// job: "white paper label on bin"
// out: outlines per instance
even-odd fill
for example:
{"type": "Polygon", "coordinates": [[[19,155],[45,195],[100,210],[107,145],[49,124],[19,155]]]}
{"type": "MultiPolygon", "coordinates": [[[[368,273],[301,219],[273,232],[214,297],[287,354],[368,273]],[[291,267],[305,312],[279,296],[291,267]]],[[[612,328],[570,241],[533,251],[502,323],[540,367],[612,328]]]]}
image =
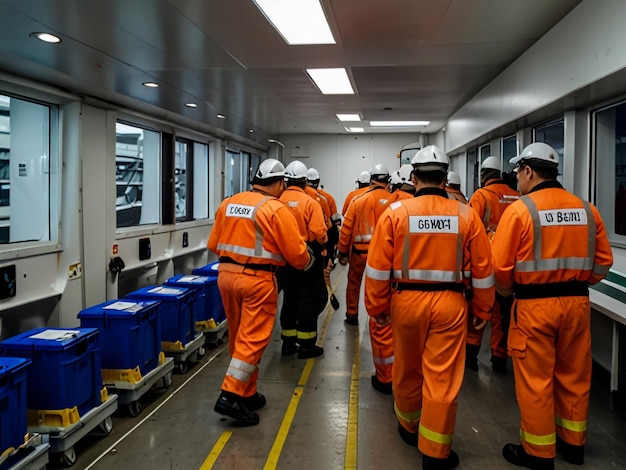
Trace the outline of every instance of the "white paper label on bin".
{"type": "Polygon", "coordinates": [[[117,301],[102,308],[105,310],[116,310],[134,312],[140,311],[142,308],[142,306],[138,304],[133,302],[123,301],[117,301]]]}
{"type": "Polygon", "coordinates": [[[80,330],[55,330],[51,329],[49,330],[45,330],[38,333],[29,337],[33,339],[54,340],[59,341],[61,340],[75,338],[80,334],[80,330]]]}
{"type": "Polygon", "coordinates": [[[148,292],[166,295],[178,295],[183,293],[184,291],[179,289],[168,287],[159,286],[148,291],[148,292]]]}
{"type": "Polygon", "coordinates": [[[177,281],[179,282],[190,283],[195,281],[199,279],[199,276],[189,275],[185,275],[187,276],[183,276],[177,281]]]}

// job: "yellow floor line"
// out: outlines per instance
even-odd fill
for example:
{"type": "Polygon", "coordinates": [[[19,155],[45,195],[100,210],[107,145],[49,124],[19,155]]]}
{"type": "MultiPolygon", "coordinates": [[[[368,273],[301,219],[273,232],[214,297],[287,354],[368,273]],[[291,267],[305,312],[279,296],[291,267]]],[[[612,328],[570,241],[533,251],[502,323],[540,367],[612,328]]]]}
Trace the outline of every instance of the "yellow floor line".
{"type": "Polygon", "coordinates": [[[233,431],[224,431],[201,466],[199,470],[208,470],[212,469],[219,456],[221,452],[232,435],[233,431]]]}
{"type": "Polygon", "coordinates": [[[360,365],[360,333],[358,329],[355,333],[355,350],[352,368],[349,402],[348,421],[346,444],[345,459],[344,469],[356,469],[358,460],[358,397],[359,387],[360,365]]]}

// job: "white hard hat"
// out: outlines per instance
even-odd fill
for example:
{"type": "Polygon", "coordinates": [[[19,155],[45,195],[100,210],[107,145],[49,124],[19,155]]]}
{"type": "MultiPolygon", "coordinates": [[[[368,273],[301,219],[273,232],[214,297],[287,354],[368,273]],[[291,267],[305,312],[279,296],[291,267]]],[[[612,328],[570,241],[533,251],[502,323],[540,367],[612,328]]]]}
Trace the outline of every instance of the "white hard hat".
{"type": "Polygon", "coordinates": [[[482,163],[480,169],[483,170],[496,170],[501,171],[501,165],[500,160],[498,157],[492,156],[488,156],[482,163]]]}
{"type": "Polygon", "coordinates": [[[393,172],[390,176],[390,182],[393,186],[394,185],[402,184],[402,178],[400,175],[399,169],[398,171],[393,172]]]}
{"type": "Polygon", "coordinates": [[[301,162],[296,160],[289,163],[285,169],[285,179],[290,180],[303,180],[307,178],[307,167],[301,162]]]}
{"type": "Polygon", "coordinates": [[[411,162],[414,168],[424,171],[430,171],[437,170],[446,171],[449,165],[449,159],[447,155],[437,147],[433,145],[429,145],[418,151],[413,158],[411,162]]]}
{"type": "Polygon", "coordinates": [[[265,180],[278,177],[284,177],[284,165],[279,161],[275,159],[266,159],[261,162],[254,177],[254,180],[265,180]]]}
{"type": "Polygon", "coordinates": [[[411,164],[403,164],[400,168],[398,172],[402,182],[412,184],[411,177],[411,173],[412,175],[413,168],[411,164]]]}
{"type": "Polygon", "coordinates": [[[558,165],[559,161],[559,156],[554,148],[542,142],[537,142],[531,144],[524,148],[520,155],[517,156],[510,159],[509,164],[516,165],[523,160],[539,160],[551,164],[558,165]]]}
{"type": "Polygon", "coordinates": [[[320,180],[320,176],[318,171],[317,170],[313,168],[309,168],[307,174],[307,180],[312,181],[316,181],[320,180]]]}
{"type": "Polygon", "coordinates": [[[356,181],[356,182],[364,184],[369,183],[370,179],[370,175],[369,171],[362,171],[357,180],[356,181]]]}
{"type": "Polygon", "coordinates": [[[374,166],[371,171],[370,177],[370,181],[387,182],[389,178],[389,172],[385,165],[379,163],[374,166]]]}
{"type": "Polygon", "coordinates": [[[448,184],[452,184],[459,185],[461,184],[460,176],[455,172],[453,171],[449,171],[447,175],[447,180],[448,184]]]}

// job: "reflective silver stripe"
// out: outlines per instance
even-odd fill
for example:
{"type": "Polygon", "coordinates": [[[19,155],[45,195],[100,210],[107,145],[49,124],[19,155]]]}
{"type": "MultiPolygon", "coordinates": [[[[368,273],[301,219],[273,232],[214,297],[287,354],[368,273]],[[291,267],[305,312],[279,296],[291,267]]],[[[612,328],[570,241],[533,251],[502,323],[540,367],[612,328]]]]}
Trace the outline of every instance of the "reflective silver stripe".
{"type": "MultiPolygon", "coordinates": [[[[402,259],[402,267],[401,278],[408,279],[409,266],[408,268],[409,263],[410,247],[410,223],[407,223],[407,231],[405,235],[405,239],[403,248],[402,259]]],[[[404,205],[405,211],[408,219],[408,210],[404,205]]]]}
{"type": "Polygon", "coordinates": [[[369,265],[370,264],[366,265],[366,276],[372,279],[382,281],[386,281],[390,279],[390,271],[384,271],[375,269],[369,266],[369,265]]]}
{"type": "Polygon", "coordinates": [[[367,242],[371,241],[372,237],[372,235],[371,234],[367,234],[363,235],[359,234],[354,237],[354,242],[367,242]]]}
{"type": "Polygon", "coordinates": [[[590,206],[586,201],[582,201],[587,217],[587,250],[588,258],[577,257],[555,258],[542,259],[542,246],[541,223],[538,210],[534,202],[528,195],[524,195],[520,199],[526,206],[530,214],[533,223],[534,245],[533,260],[523,261],[516,261],[515,266],[515,270],[519,272],[533,272],[550,271],[562,269],[583,270],[591,271],[594,267],[596,224],[590,206]]]}
{"type": "Polygon", "coordinates": [[[229,375],[238,380],[242,382],[247,383],[250,379],[257,367],[254,365],[247,363],[235,358],[232,358],[229,365],[226,375],[229,375]]]}
{"type": "Polygon", "coordinates": [[[233,245],[221,243],[217,245],[217,250],[223,250],[242,255],[247,256],[264,259],[269,259],[273,260],[284,261],[284,257],[279,254],[275,254],[263,249],[259,255],[255,248],[249,248],[236,245],[233,245]]]}
{"type": "Polygon", "coordinates": [[[252,214],[252,221],[254,222],[255,230],[255,255],[253,256],[259,257],[263,255],[261,254],[265,251],[263,247],[263,234],[261,229],[257,223],[256,218],[256,213],[261,205],[267,201],[270,197],[265,197],[259,201],[259,202],[255,207],[252,214]]]}
{"type": "Polygon", "coordinates": [[[485,278],[472,278],[471,282],[473,287],[479,289],[485,289],[493,287],[495,284],[495,280],[493,272],[487,277],[485,278]]]}
{"type": "Polygon", "coordinates": [[[606,276],[611,268],[608,266],[604,266],[596,264],[594,264],[593,267],[593,274],[601,276],[606,276]]]}
{"type": "Polygon", "coordinates": [[[400,270],[394,270],[393,273],[396,280],[414,280],[425,281],[448,282],[457,282],[458,280],[459,273],[455,271],[427,270],[409,270],[406,277],[403,276],[403,272],[400,270]]]}
{"type": "Polygon", "coordinates": [[[394,356],[390,356],[392,357],[385,357],[387,358],[381,357],[374,357],[373,360],[374,364],[379,365],[389,365],[394,363],[394,356]]]}

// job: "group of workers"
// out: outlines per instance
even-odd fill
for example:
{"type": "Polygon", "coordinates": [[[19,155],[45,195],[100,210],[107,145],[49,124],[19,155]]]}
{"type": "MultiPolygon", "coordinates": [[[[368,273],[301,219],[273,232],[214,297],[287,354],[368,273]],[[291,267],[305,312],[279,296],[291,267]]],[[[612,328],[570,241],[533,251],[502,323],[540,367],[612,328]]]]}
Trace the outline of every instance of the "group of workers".
{"type": "Polygon", "coordinates": [[[432,144],[418,151],[410,163],[391,175],[380,163],[358,177],[359,188],[349,194],[343,208],[344,221],[330,208],[324,217],[319,190],[306,199],[306,166],[294,161],[285,169],[276,159],[261,162],[250,191],[231,196],[220,205],[207,247],[220,256],[218,284],[227,314],[231,360],[215,410],[235,419],[238,425],[258,424],[257,410],[266,404],[265,397],[256,390],[258,365],[273,328],[278,289],[274,275],[286,263],[288,281],[279,283],[285,291],[281,320],[282,353],[314,358],[324,353],[315,343],[317,317],[328,300],[320,276],[331,267],[335,248],[340,264],[349,264],[345,323],[358,326],[360,284],[365,273],[365,299],[375,372],[371,379],[374,389],[392,395],[400,438],[423,453],[423,469],[456,469],[460,457],[452,450],[458,395],[466,369],[478,370],[477,356],[486,322],[491,320],[491,361],[494,372],[507,373],[507,356],[512,358],[517,400],[521,413],[520,444],[505,444],[502,455],[509,463],[535,470],[553,470],[556,451],[570,464],[583,464],[591,374],[590,308],[588,287],[606,276],[613,260],[604,224],[595,206],[566,191],[557,180],[559,154],[545,143],[532,143],[511,160],[518,183],[519,194],[503,181],[499,158],[489,157],[481,164],[481,187],[467,201],[460,191],[460,183],[449,170],[448,156],[432,144]],[[334,244],[327,242],[331,232],[339,234],[334,244]],[[306,283],[306,293],[298,291],[306,283]]]}

